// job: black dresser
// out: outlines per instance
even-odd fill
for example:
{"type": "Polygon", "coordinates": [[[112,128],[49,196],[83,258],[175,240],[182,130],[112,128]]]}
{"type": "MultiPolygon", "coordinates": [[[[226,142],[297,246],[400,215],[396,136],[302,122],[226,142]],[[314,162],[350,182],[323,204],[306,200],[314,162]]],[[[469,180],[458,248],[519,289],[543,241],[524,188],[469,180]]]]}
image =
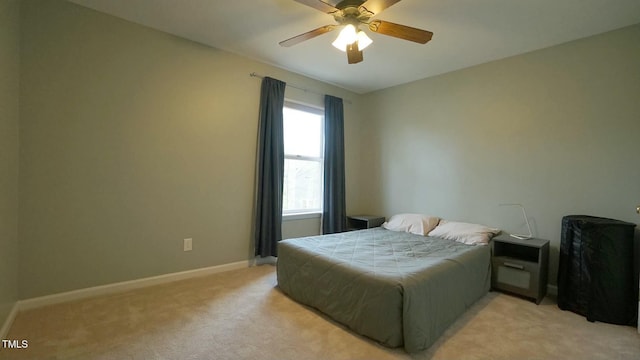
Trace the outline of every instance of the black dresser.
{"type": "Polygon", "coordinates": [[[634,249],[633,245],[635,224],[611,219],[582,215],[563,216],[562,223],[558,276],[558,305],[561,309],[570,311],[583,315],[590,321],[597,321],[625,325],[633,325],[637,323],[638,289],[638,275],[634,274],[633,257],[634,249]]]}

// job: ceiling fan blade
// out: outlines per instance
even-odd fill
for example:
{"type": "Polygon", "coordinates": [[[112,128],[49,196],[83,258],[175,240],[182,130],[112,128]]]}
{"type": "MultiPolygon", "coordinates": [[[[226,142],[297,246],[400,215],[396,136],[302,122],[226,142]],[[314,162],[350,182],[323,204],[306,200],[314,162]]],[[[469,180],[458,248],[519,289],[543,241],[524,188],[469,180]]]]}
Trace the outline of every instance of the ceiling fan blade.
{"type": "Polygon", "coordinates": [[[431,40],[433,33],[429,31],[419,29],[407,26],[380,20],[374,20],[369,23],[369,28],[371,31],[390,36],[424,44],[431,40]]]}
{"type": "Polygon", "coordinates": [[[359,62],[363,61],[363,52],[358,48],[358,44],[359,43],[355,42],[347,46],[347,51],[348,63],[351,64],[359,63],[359,62]]]}
{"type": "Polygon", "coordinates": [[[295,45],[299,43],[313,38],[331,31],[338,27],[335,25],[326,25],[321,27],[302,34],[301,34],[280,42],[279,44],[284,47],[289,47],[295,45]]]}
{"type": "Polygon", "coordinates": [[[360,7],[365,7],[368,11],[373,13],[374,15],[379,13],[385,9],[402,0],[368,0],[363,3],[360,7]]]}
{"type": "Polygon", "coordinates": [[[338,10],[337,8],[330,4],[320,0],[295,0],[295,1],[300,3],[311,7],[326,13],[332,13],[338,10]]]}

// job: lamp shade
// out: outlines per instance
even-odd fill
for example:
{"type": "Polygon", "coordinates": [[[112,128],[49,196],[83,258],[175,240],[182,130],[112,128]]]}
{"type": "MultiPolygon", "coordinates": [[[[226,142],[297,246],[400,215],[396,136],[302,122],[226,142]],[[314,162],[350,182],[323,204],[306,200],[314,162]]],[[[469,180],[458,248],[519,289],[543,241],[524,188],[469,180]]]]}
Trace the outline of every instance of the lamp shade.
{"type": "Polygon", "coordinates": [[[357,34],[357,38],[359,50],[363,50],[373,42],[372,39],[369,38],[365,32],[360,30],[357,34]]]}

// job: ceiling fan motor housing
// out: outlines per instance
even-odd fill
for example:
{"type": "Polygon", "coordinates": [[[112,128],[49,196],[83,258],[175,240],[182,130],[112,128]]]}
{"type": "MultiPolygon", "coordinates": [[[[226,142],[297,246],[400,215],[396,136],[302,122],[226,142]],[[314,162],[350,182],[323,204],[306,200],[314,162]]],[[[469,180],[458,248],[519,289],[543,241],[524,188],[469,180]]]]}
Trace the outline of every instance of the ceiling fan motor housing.
{"type": "Polygon", "coordinates": [[[374,14],[365,8],[360,6],[366,1],[356,0],[344,0],[335,6],[338,10],[332,14],[337,22],[342,25],[351,24],[356,26],[360,23],[367,23],[368,21],[374,14]]]}
{"type": "Polygon", "coordinates": [[[357,8],[361,6],[361,5],[367,1],[364,0],[345,0],[338,2],[334,7],[341,10],[346,8],[347,7],[353,7],[357,8]]]}

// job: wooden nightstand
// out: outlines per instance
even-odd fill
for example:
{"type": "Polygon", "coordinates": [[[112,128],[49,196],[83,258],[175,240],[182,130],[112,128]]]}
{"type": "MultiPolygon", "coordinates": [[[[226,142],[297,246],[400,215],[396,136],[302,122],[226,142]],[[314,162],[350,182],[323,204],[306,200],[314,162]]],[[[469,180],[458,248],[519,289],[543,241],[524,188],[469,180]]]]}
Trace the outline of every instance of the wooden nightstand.
{"type": "Polygon", "coordinates": [[[377,227],[381,225],[385,222],[385,217],[365,215],[356,215],[352,216],[347,216],[347,226],[348,230],[356,230],[367,229],[377,227]]]}
{"type": "Polygon", "coordinates": [[[522,240],[511,237],[507,234],[502,234],[492,239],[492,288],[516,294],[533,299],[538,305],[546,294],[548,274],[549,241],[547,240],[533,238],[528,240],[522,240]]]}

